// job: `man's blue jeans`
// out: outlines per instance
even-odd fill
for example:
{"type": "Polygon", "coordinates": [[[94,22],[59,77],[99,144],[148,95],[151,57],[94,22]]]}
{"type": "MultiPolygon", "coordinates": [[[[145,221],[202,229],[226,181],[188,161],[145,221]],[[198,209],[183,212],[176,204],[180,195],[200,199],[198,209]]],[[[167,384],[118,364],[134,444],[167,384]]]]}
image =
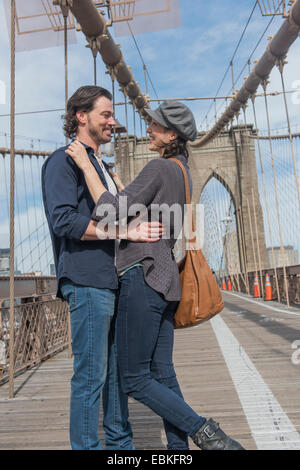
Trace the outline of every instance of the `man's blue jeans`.
{"type": "Polygon", "coordinates": [[[120,390],[117,365],[116,346],[114,340],[114,332],[116,291],[108,289],[100,289],[76,285],[68,280],[62,280],[61,289],[64,298],[69,304],[71,322],[72,348],[74,359],[74,372],[71,381],[70,416],[70,442],[73,450],[103,450],[98,434],[98,430],[100,403],[100,395],[102,391],[103,409],[103,425],[105,432],[106,450],[121,449],[127,450],[133,449],[131,428],[128,418],[128,397],[120,390]]]}
{"type": "Polygon", "coordinates": [[[177,302],[167,302],[162,295],[155,291],[144,282],[143,267],[134,267],[120,277],[120,293],[116,328],[118,359],[122,388],[128,395],[148,406],[155,412],[163,418],[164,425],[168,442],[168,449],[188,450],[188,435],[192,436],[204,424],[205,419],[197,414],[185,403],[175,374],[172,357],[173,349],[174,330],[173,323],[177,302]]]}

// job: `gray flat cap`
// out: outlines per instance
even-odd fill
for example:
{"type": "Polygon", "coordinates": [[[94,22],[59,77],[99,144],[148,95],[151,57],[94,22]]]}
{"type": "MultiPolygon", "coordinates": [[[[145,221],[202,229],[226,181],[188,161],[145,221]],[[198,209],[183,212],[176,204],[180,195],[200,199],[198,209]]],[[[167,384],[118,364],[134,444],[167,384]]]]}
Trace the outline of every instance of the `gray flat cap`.
{"type": "Polygon", "coordinates": [[[184,104],[180,102],[168,100],[162,103],[156,110],[145,109],[146,113],[155,121],[165,127],[173,130],[182,138],[187,141],[194,141],[197,137],[197,129],[195,121],[193,114],[189,108],[184,104]]]}

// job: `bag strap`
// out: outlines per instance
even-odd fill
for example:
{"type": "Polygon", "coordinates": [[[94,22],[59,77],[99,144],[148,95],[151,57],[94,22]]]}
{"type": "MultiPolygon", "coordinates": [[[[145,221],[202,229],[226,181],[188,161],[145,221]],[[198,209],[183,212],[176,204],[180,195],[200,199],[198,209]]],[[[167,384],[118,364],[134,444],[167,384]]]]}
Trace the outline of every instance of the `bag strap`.
{"type": "Polygon", "coordinates": [[[178,164],[182,170],[184,178],[185,188],[186,205],[187,204],[191,204],[190,189],[187,172],[184,166],[178,159],[174,158],[170,158],[167,160],[171,160],[178,164]]]}
{"type": "Polygon", "coordinates": [[[178,159],[174,158],[169,158],[168,160],[174,161],[181,169],[183,173],[184,178],[185,190],[185,194],[187,207],[188,223],[188,234],[187,232],[188,237],[185,237],[188,239],[189,243],[189,248],[187,249],[190,249],[190,244],[195,242],[196,240],[196,235],[191,241],[189,236],[190,232],[191,232],[195,233],[194,226],[194,221],[192,211],[190,192],[190,188],[187,171],[186,170],[184,166],[178,159]]]}

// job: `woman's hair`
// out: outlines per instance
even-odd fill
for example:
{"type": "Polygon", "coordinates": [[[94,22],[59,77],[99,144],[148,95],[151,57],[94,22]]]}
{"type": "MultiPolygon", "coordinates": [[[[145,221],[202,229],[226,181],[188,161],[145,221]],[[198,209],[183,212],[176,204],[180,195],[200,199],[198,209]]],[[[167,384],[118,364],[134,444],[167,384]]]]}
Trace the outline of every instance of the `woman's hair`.
{"type": "Polygon", "coordinates": [[[166,145],[163,155],[164,156],[162,157],[167,159],[173,157],[177,155],[182,155],[186,157],[187,160],[188,158],[188,153],[186,143],[186,141],[180,137],[178,137],[178,138],[169,144],[166,145]]]}
{"type": "Polygon", "coordinates": [[[64,131],[64,135],[70,139],[76,136],[79,124],[76,116],[76,112],[79,111],[90,112],[94,107],[95,102],[99,97],[103,96],[112,101],[112,96],[110,92],[102,87],[96,86],[82,86],[72,95],[68,101],[67,106],[67,110],[66,114],[62,116],[64,123],[63,129],[64,131]]]}

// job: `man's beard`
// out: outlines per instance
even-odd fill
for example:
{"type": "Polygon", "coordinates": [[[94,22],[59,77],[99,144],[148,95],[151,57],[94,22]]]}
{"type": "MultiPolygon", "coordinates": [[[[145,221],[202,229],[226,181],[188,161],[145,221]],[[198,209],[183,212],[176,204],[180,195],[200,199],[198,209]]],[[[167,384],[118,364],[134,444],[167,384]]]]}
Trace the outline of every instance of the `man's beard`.
{"type": "Polygon", "coordinates": [[[106,137],[103,132],[101,134],[100,130],[93,126],[88,116],[88,132],[90,136],[95,142],[98,146],[101,144],[103,144],[111,141],[111,137],[106,137]]]}

